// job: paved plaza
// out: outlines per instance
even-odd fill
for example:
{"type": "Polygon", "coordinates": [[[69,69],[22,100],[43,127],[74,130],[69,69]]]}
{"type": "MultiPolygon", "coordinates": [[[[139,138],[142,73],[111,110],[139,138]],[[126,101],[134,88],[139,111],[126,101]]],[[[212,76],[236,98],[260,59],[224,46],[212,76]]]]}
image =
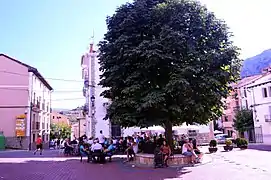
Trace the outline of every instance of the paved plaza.
{"type": "MultiPolygon", "coordinates": [[[[236,149],[231,152],[222,152],[221,148],[216,154],[206,154],[203,163],[194,167],[176,168],[153,169],[153,168],[134,167],[129,164],[123,164],[121,159],[117,158],[113,160],[113,162],[102,165],[98,164],[91,164],[84,162],[80,163],[79,158],[68,158],[60,156],[57,151],[45,151],[43,156],[38,155],[34,156],[32,153],[25,151],[10,151],[0,152],[0,180],[67,180],[87,180],[91,179],[100,180],[128,180],[207,180],[270,180],[271,174],[271,161],[269,159],[271,152],[252,150],[248,149],[243,151],[236,149]]],[[[201,150],[206,151],[206,147],[201,150]]]]}

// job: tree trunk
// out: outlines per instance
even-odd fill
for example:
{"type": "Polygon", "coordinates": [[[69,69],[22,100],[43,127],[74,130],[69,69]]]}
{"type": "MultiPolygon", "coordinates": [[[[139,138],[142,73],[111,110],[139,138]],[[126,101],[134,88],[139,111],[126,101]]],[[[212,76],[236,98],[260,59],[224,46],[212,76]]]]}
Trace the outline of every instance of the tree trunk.
{"type": "Polygon", "coordinates": [[[243,138],[244,138],[244,132],[239,132],[240,137],[243,138]]]}
{"type": "Polygon", "coordinates": [[[165,126],[165,137],[167,142],[173,151],[173,138],[172,123],[169,121],[168,121],[164,124],[165,126]]]}

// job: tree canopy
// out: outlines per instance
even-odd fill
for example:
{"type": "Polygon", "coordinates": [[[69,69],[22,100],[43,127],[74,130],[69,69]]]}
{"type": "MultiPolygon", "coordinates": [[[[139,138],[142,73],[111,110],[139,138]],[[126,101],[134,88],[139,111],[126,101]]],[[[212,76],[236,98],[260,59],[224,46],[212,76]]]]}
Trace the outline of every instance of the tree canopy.
{"type": "Polygon", "coordinates": [[[241,133],[241,134],[250,129],[254,127],[253,114],[252,110],[248,110],[244,109],[243,110],[239,110],[235,115],[233,127],[239,132],[241,133]]]}
{"type": "Polygon", "coordinates": [[[51,124],[50,127],[51,128],[50,135],[50,139],[61,138],[70,138],[71,134],[71,126],[67,124],[63,123],[59,123],[55,124],[51,124]]]}
{"type": "Polygon", "coordinates": [[[99,51],[100,68],[102,72],[100,84],[108,89],[101,94],[112,101],[107,112],[107,117],[112,121],[125,127],[137,126],[146,127],[153,125],[163,125],[168,131],[174,125],[179,125],[185,122],[189,124],[196,123],[205,124],[222,114],[222,99],[227,97],[229,90],[229,84],[235,81],[238,76],[240,61],[238,57],[238,50],[230,39],[231,35],[225,22],[216,18],[214,14],[210,12],[198,2],[186,0],[136,0],[131,3],[127,3],[119,7],[114,14],[106,20],[108,30],[103,39],[99,44],[99,51]]]}

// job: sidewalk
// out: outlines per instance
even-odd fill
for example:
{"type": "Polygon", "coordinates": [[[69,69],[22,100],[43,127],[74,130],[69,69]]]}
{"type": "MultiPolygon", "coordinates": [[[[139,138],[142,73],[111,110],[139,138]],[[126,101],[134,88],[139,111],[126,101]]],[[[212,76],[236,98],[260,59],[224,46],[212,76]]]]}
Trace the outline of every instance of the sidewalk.
{"type": "MultiPolygon", "coordinates": [[[[202,166],[187,168],[181,170],[180,174],[183,174],[178,178],[173,179],[184,180],[245,180],[270,180],[271,174],[271,162],[269,159],[271,152],[262,151],[254,150],[249,149],[245,150],[234,149],[233,151],[229,152],[222,152],[223,148],[220,147],[217,153],[209,154],[205,154],[212,158],[212,162],[202,166]]],[[[173,180],[172,178],[167,180],[173,180]]]]}

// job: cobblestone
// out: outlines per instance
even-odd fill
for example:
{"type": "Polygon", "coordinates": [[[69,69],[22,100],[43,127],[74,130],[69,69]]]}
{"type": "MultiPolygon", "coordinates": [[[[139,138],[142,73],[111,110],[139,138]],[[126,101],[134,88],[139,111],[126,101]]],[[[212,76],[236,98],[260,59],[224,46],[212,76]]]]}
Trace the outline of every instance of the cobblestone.
{"type": "Polygon", "coordinates": [[[178,168],[170,168],[158,169],[138,167],[133,167],[129,164],[123,164],[121,160],[115,159],[112,163],[108,163],[103,165],[97,164],[91,164],[84,162],[80,163],[79,158],[71,158],[59,157],[58,153],[54,151],[46,152],[41,156],[35,156],[29,152],[14,152],[0,153],[0,180],[36,180],[40,179],[45,180],[86,180],[92,179],[99,180],[128,180],[207,180],[270,180],[271,174],[271,161],[268,160],[271,152],[252,150],[248,149],[243,151],[236,149],[231,152],[221,152],[223,147],[220,147],[219,152],[212,154],[206,154],[204,158],[205,159],[203,164],[194,167],[178,168]]]}

